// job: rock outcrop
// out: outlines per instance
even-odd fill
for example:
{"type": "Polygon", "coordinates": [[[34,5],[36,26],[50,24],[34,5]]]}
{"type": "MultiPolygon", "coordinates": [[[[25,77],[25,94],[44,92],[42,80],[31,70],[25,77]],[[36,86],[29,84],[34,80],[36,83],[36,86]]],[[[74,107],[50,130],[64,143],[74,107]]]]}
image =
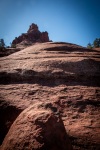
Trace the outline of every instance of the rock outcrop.
{"type": "Polygon", "coordinates": [[[51,110],[50,109],[46,109],[46,105],[48,108],[49,104],[46,104],[44,108],[43,107],[44,104],[42,103],[34,106],[32,106],[23,111],[16,120],[11,127],[3,143],[1,149],[4,150],[12,150],[16,149],[17,150],[28,150],[26,149],[32,150],[30,149],[39,150],[72,150],[72,147],[69,140],[62,120],[59,115],[60,114],[55,113],[51,110]]]}
{"type": "Polygon", "coordinates": [[[14,53],[20,51],[22,49],[18,48],[14,48],[8,47],[10,48],[4,48],[4,50],[2,51],[0,51],[0,57],[4,57],[14,53]]]}
{"type": "Polygon", "coordinates": [[[45,42],[49,42],[49,39],[48,32],[44,31],[46,32],[40,32],[37,25],[33,23],[32,23],[29,28],[27,32],[28,33],[24,33],[18,37],[15,38],[12,42],[12,46],[21,47],[22,46],[23,47],[31,45],[37,42],[44,43],[45,42]]]}
{"type": "MultiPolygon", "coordinates": [[[[21,121],[18,121],[21,117],[23,123],[28,115],[28,109],[30,112],[30,107],[32,107],[32,111],[34,115],[35,108],[38,110],[42,108],[36,107],[36,104],[40,103],[40,100],[43,104],[43,111],[46,119],[46,114],[50,115],[47,106],[50,106],[54,113],[55,114],[58,109],[58,113],[59,112],[65,127],[67,134],[69,137],[72,144],[74,150],[99,150],[100,148],[100,85],[100,59],[99,50],[87,49],[77,45],[68,43],[56,42],[50,42],[46,43],[38,43],[6,57],[0,58],[0,121],[0,143],[3,150],[5,143],[9,144],[9,138],[16,137],[16,141],[12,142],[18,142],[17,135],[10,133],[14,133],[14,128],[17,129],[17,121],[20,123],[20,130],[24,131],[23,130],[24,125],[21,126],[21,121]],[[26,118],[22,117],[25,112],[25,117],[26,118]],[[54,106],[56,105],[57,109],[54,106]]],[[[30,124],[26,120],[28,128],[30,128],[30,124]]],[[[21,132],[17,132],[19,136],[22,136],[21,132]]],[[[37,119],[39,114],[36,114],[37,119]]],[[[28,135],[28,130],[26,131],[27,135],[28,135]]]]}

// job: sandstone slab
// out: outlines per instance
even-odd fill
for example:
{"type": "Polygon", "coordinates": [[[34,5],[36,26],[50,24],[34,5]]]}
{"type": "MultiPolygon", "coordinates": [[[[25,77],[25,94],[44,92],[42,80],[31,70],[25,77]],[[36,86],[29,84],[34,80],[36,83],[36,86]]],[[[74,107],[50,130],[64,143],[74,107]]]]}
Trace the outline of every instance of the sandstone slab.
{"type": "Polygon", "coordinates": [[[57,109],[59,109],[60,115],[64,123],[65,128],[73,146],[74,150],[96,150],[100,149],[100,103],[100,50],[90,50],[74,44],[58,42],[48,42],[39,44],[39,43],[15,53],[6,57],[0,59],[0,110],[1,108],[0,119],[2,123],[0,135],[3,135],[0,142],[2,143],[6,135],[14,121],[22,111],[38,102],[42,101],[44,103],[49,102],[57,105],[57,109]],[[11,108],[11,112],[15,112],[15,116],[11,115],[7,115],[6,111],[7,107],[11,108]],[[2,127],[5,126],[5,128],[2,127]]]}

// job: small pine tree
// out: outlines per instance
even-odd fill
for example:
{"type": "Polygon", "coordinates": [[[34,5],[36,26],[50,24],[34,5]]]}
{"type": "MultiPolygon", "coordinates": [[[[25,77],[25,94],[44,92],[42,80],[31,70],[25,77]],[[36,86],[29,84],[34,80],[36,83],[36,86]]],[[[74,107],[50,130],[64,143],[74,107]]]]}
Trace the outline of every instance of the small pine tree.
{"type": "Polygon", "coordinates": [[[4,39],[0,39],[0,47],[4,48],[5,46],[5,44],[4,39]]]}
{"type": "Polygon", "coordinates": [[[15,44],[11,44],[12,49],[13,48],[16,48],[16,45],[15,44]]]}
{"type": "Polygon", "coordinates": [[[93,43],[93,46],[96,48],[100,47],[100,38],[96,38],[93,43]]]}
{"type": "Polygon", "coordinates": [[[92,49],[92,44],[90,43],[88,43],[87,48],[92,49]]]}
{"type": "Polygon", "coordinates": [[[0,39],[0,52],[4,52],[5,50],[5,44],[3,39],[0,39]]]}

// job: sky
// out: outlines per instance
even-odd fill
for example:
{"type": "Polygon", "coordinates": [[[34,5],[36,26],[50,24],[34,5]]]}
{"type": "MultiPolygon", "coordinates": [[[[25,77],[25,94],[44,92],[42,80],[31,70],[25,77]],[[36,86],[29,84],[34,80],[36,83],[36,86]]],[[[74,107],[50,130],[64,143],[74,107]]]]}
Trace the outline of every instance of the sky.
{"type": "Polygon", "coordinates": [[[34,23],[38,25],[40,31],[48,31],[50,40],[54,41],[63,42],[67,42],[77,44],[83,46],[87,46],[88,42],[93,43],[94,39],[96,38],[100,38],[100,0],[0,0],[0,38],[3,38],[6,44],[7,45],[11,45],[10,44],[15,37],[17,37],[23,33],[26,33],[29,27],[32,23],[34,23]]]}

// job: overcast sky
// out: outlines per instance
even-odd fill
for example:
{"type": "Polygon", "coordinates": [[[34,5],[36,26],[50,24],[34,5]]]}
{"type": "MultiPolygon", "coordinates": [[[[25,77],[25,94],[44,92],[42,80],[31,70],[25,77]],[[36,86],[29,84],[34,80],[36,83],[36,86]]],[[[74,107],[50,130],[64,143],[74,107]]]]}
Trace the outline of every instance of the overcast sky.
{"type": "Polygon", "coordinates": [[[100,0],[0,0],[0,38],[4,38],[6,45],[9,45],[12,40],[16,37],[23,33],[27,32],[28,28],[31,23],[35,23],[39,26],[39,30],[42,31],[48,31],[50,39],[54,41],[61,41],[74,43],[80,45],[85,46],[90,42],[94,42],[92,41],[96,38],[100,38],[100,0]]]}

